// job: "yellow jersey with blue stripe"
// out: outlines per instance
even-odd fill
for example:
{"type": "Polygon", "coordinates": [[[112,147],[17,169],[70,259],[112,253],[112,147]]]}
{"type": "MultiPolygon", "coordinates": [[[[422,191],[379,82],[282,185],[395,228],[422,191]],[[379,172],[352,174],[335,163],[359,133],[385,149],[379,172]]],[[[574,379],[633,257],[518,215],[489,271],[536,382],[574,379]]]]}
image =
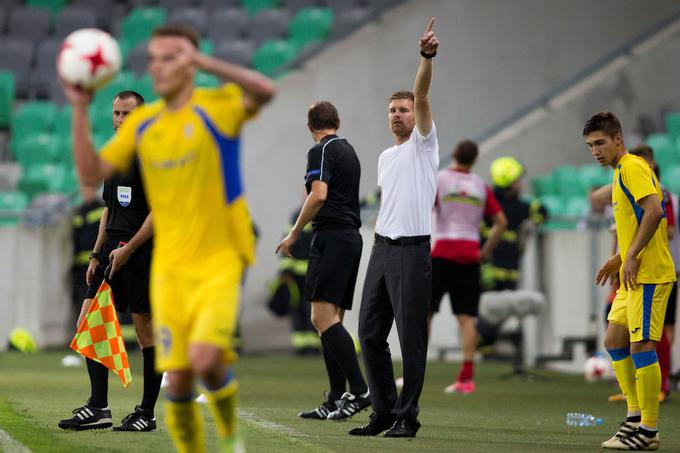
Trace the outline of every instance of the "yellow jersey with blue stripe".
{"type": "MultiPolygon", "coordinates": [[[[638,203],[641,199],[650,195],[656,195],[663,209],[663,197],[659,182],[651,168],[643,158],[630,154],[626,154],[620,160],[616,166],[613,177],[612,201],[620,254],[623,262],[638,231],[644,212],[638,203]]],[[[672,282],[676,280],[674,265],[670,253],[667,234],[667,221],[665,207],[663,217],[652,238],[639,254],[639,267],[637,277],[638,283],[661,283],[672,282]]]]}
{"type": "Polygon", "coordinates": [[[218,269],[238,255],[246,265],[254,261],[254,235],[241,180],[239,156],[239,134],[243,123],[249,116],[244,107],[242,89],[231,83],[218,88],[194,90],[190,102],[179,110],[169,111],[162,100],[139,107],[132,112],[115,135],[101,150],[100,157],[120,171],[125,171],[131,163],[136,152],[139,156],[145,188],[153,215],[154,229],[154,268],[212,266],[218,269]]]}

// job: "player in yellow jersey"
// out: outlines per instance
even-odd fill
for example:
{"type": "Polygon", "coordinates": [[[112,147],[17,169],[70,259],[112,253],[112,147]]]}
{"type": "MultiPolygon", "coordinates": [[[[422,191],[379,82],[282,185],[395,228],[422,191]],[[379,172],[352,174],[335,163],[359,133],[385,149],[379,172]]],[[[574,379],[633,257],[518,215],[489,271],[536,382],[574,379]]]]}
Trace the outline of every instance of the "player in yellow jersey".
{"type": "Polygon", "coordinates": [[[607,260],[598,272],[596,282],[600,284],[619,278],[621,284],[608,317],[605,345],[611,356],[616,377],[627,401],[627,418],[613,437],[602,444],[603,448],[627,450],[655,450],[659,448],[657,424],[659,405],[658,397],[661,375],[655,348],[661,336],[668,297],[676,277],[667,239],[667,223],[659,181],[645,160],[626,151],[619,120],[611,112],[601,112],[592,116],[585,124],[583,135],[594,158],[603,166],[611,166],[614,170],[611,199],[616,226],[619,253],[607,260]]]}
{"type": "Polygon", "coordinates": [[[254,238],[241,182],[239,163],[239,134],[242,125],[276,94],[273,82],[260,73],[210,57],[198,51],[198,36],[192,30],[165,25],[154,31],[148,47],[148,70],[160,100],[136,109],[98,155],[91,142],[88,109],[93,94],[68,85],[64,86],[67,97],[73,107],[72,128],[75,160],[82,185],[95,185],[128,167],[136,153],[139,158],[148,199],[154,214],[154,246],[150,289],[154,331],[160,350],[157,356],[157,369],[168,373],[166,417],[169,430],[178,452],[206,452],[202,417],[193,397],[194,378],[199,378],[205,389],[225,452],[237,449],[235,396],[237,384],[229,367],[235,358],[231,342],[237,317],[239,289],[243,267],[254,260],[254,238]],[[194,88],[193,79],[199,69],[230,83],[215,89],[194,88]]]}

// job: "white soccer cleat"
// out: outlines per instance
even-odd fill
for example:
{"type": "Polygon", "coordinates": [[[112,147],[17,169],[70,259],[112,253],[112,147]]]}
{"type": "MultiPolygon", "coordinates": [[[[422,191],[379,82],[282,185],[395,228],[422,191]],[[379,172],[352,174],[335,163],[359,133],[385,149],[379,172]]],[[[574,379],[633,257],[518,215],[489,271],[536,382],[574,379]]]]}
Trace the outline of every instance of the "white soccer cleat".
{"type": "Polygon", "coordinates": [[[196,402],[201,404],[205,404],[208,402],[207,398],[205,394],[200,394],[195,400],[196,402]]]}
{"type": "Polygon", "coordinates": [[[637,428],[630,432],[632,427],[639,424],[627,422],[621,425],[621,427],[615,436],[602,444],[602,447],[608,449],[624,450],[647,451],[659,450],[660,442],[658,431],[653,437],[649,437],[644,434],[637,428]],[[620,435],[622,431],[626,431],[630,434],[620,435]]]}
{"type": "Polygon", "coordinates": [[[167,372],[164,372],[162,376],[161,387],[162,388],[167,388],[169,384],[168,379],[167,372]]]}

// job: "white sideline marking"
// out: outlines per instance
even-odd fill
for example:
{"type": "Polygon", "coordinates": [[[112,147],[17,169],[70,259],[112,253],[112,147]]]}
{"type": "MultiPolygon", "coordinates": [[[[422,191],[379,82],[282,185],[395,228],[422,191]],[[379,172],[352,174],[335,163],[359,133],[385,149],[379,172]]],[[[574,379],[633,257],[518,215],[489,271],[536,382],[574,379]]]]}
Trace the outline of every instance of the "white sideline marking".
{"type": "Polygon", "coordinates": [[[0,430],[0,451],[7,453],[31,453],[31,451],[25,446],[15,439],[11,437],[8,433],[1,429],[0,430]]]}
{"type": "Polygon", "coordinates": [[[242,418],[260,427],[291,436],[298,437],[309,437],[309,435],[298,431],[284,425],[279,424],[258,416],[250,412],[239,409],[237,412],[238,417],[242,418]]]}

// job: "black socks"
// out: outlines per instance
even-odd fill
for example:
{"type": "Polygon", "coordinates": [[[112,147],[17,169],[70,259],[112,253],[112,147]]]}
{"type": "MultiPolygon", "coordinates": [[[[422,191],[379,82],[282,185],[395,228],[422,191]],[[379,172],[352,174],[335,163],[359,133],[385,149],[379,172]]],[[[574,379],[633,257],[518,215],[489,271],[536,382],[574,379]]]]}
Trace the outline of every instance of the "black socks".
{"type": "Polygon", "coordinates": [[[350,392],[356,396],[359,396],[367,391],[367,386],[360,369],[355,349],[354,343],[350,335],[341,323],[336,323],[321,334],[325,357],[327,348],[349,382],[350,392]]]}

